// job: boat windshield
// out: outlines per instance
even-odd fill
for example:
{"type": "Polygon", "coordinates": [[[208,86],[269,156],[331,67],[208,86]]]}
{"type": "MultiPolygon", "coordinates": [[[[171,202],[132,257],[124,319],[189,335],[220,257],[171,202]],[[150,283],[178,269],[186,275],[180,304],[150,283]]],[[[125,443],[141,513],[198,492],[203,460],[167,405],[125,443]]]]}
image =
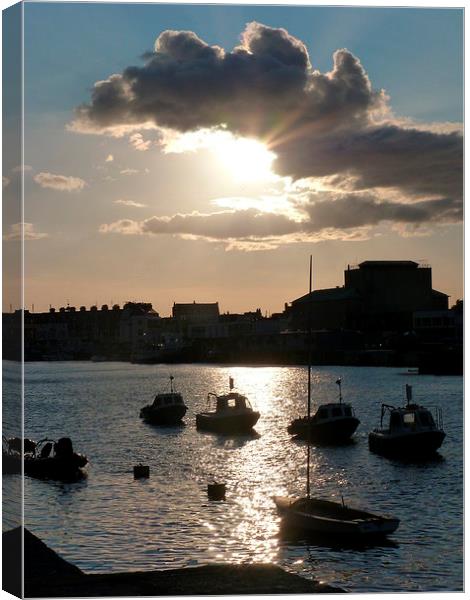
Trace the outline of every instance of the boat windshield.
{"type": "Polygon", "coordinates": [[[431,426],[429,427],[435,426],[435,423],[433,418],[430,412],[428,411],[423,410],[418,413],[420,423],[425,426],[431,426]]]}
{"type": "Polygon", "coordinates": [[[222,396],[218,396],[216,402],[216,406],[217,410],[234,409],[239,409],[250,408],[250,405],[246,397],[236,393],[232,393],[227,395],[222,396]]]}
{"type": "Polygon", "coordinates": [[[411,425],[415,424],[415,413],[413,412],[406,412],[403,416],[403,421],[405,425],[411,425]]]}
{"type": "Polygon", "coordinates": [[[153,404],[156,407],[160,407],[164,405],[183,404],[183,400],[181,394],[177,393],[170,393],[168,394],[158,394],[155,398],[153,404]]]}

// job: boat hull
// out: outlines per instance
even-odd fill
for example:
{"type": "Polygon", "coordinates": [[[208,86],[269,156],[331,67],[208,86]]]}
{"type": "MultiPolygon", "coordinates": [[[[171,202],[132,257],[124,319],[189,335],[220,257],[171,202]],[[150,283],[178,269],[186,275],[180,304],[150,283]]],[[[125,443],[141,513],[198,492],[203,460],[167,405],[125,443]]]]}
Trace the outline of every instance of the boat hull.
{"type": "MultiPolygon", "coordinates": [[[[39,479],[48,479],[62,481],[76,481],[85,477],[85,473],[82,469],[87,464],[87,460],[83,455],[75,454],[67,459],[61,459],[53,457],[49,458],[35,458],[25,457],[24,462],[24,474],[39,479]]],[[[2,472],[5,474],[21,474],[22,468],[22,460],[20,454],[8,454],[4,453],[2,457],[2,472]]]]}
{"type": "Polygon", "coordinates": [[[184,405],[174,405],[170,406],[165,406],[156,408],[152,406],[147,406],[142,409],[140,415],[146,423],[164,426],[180,424],[187,411],[187,407],[184,405]]]}
{"type": "Polygon", "coordinates": [[[349,441],[352,436],[355,432],[360,422],[356,417],[346,417],[323,423],[316,423],[310,418],[310,424],[307,417],[293,420],[288,429],[288,433],[295,436],[296,438],[313,442],[328,444],[340,444],[349,441]]]}
{"type": "Polygon", "coordinates": [[[21,459],[20,455],[3,453],[2,458],[2,474],[21,474],[21,459]]]}
{"type": "MultiPolygon", "coordinates": [[[[313,534],[332,536],[336,538],[359,539],[380,538],[393,533],[399,527],[399,519],[375,515],[361,511],[355,511],[358,515],[335,515],[328,511],[320,510],[315,514],[297,509],[293,506],[295,499],[276,496],[274,501],[285,525],[313,534]]],[[[320,501],[320,504],[334,506],[336,512],[341,513],[341,506],[327,501],[320,501]]]]}
{"type": "Polygon", "coordinates": [[[250,433],[257,422],[260,416],[259,412],[253,411],[251,412],[224,416],[213,413],[200,413],[196,415],[196,425],[197,429],[216,433],[229,434],[237,434],[250,433]]]}
{"type": "Polygon", "coordinates": [[[400,435],[392,435],[381,432],[371,432],[369,435],[369,447],[372,452],[387,456],[400,456],[408,458],[421,457],[435,453],[441,446],[445,437],[445,433],[440,430],[429,431],[413,432],[400,435]]]}

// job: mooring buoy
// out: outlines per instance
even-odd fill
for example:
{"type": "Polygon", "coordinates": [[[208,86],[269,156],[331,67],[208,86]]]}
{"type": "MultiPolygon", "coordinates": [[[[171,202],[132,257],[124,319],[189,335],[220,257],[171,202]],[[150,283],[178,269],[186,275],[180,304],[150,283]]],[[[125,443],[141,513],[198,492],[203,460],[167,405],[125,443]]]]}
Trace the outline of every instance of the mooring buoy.
{"type": "Polygon", "coordinates": [[[149,466],[140,464],[135,466],[134,466],[133,470],[134,474],[134,479],[145,478],[149,478],[150,472],[149,466]]]}
{"type": "Polygon", "coordinates": [[[226,485],[223,483],[211,483],[213,484],[208,484],[207,488],[207,492],[209,500],[219,501],[221,500],[225,500],[226,494],[226,485]]]}

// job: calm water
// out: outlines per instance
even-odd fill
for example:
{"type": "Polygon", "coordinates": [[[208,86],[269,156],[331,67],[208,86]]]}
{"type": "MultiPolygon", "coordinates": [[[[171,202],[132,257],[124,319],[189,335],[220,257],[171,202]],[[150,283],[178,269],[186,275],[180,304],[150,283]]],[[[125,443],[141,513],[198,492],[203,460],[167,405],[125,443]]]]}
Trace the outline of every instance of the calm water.
{"type": "MultiPolygon", "coordinates": [[[[27,363],[25,435],[32,438],[72,436],[76,450],[87,454],[91,462],[87,481],[69,485],[25,479],[25,525],[64,557],[87,572],[146,570],[200,565],[215,562],[272,562],[294,572],[357,592],[386,591],[463,590],[462,482],[463,478],[462,428],[463,424],[462,378],[404,375],[405,369],[326,367],[313,368],[313,401],[326,401],[337,397],[336,378],[343,377],[343,397],[352,403],[361,421],[354,444],[343,448],[312,448],[312,494],[338,500],[342,494],[347,502],[398,516],[402,522],[390,545],[365,548],[327,548],[279,535],[279,520],[270,496],[281,493],[304,493],[306,458],[306,445],[291,441],[285,428],[291,419],[305,412],[306,369],[301,367],[249,368],[194,365],[154,366],[113,363],[27,363]],[[440,460],[419,464],[405,464],[374,455],[368,451],[367,432],[378,424],[381,403],[402,404],[405,383],[412,383],[415,401],[443,407],[446,436],[440,460]],[[231,439],[195,431],[195,413],[205,408],[207,391],[227,391],[229,374],[261,413],[256,437],[231,439]],[[154,391],[165,391],[170,371],[189,408],[185,426],[160,430],[139,420],[139,408],[153,399],[154,391]],[[207,501],[206,485],[214,478],[227,483],[227,502],[215,503],[207,501]],[[150,480],[134,481],[131,469],[138,461],[151,466],[150,480]]],[[[5,496],[15,493],[18,484],[16,475],[4,477],[5,496]]],[[[6,433],[15,433],[4,411],[6,433]]]]}

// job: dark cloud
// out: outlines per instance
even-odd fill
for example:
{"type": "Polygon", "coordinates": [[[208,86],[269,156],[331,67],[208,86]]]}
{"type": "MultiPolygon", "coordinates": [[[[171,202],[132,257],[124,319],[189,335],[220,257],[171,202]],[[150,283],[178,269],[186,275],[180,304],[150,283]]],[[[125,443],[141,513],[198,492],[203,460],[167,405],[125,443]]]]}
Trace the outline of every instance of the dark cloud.
{"type": "Polygon", "coordinates": [[[195,212],[188,214],[178,214],[171,216],[156,216],[140,221],[125,219],[108,224],[103,224],[100,228],[101,233],[168,235],[186,236],[231,244],[236,240],[238,249],[247,244],[269,242],[276,245],[290,240],[317,241],[324,239],[360,239],[358,234],[361,230],[387,222],[396,225],[411,225],[415,227],[432,223],[456,223],[462,219],[462,204],[452,199],[442,199],[422,201],[411,204],[396,202],[380,201],[371,195],[351,193],[342,195],[322,194],[312,194],[308,200],[297,206],[297,210],[304,215],[303,219],[297,220],[289,216],[249,209],[236,211],[232,210],[205,214],[195,212]]]}
{"type": "Polygon", "coordinates": [[[224,211],[206,214],[196,212],[188,214],[179,214],[169,217],[153,217],[139,222],[128,220],[123,220],[107,225],[102,225],[100,229],[102,233],[114,232],[128,234],[168,234],[187,235],[216,240],[253,238],[260,239],[273,236],[281,236],[298,231],[298,224],[284,215],[262,212],[252,209],[237,211],[224,211]]]}
{"type": "Polygon", "coordinates": [[[379,187],[390,188],[398,188],[413,196],[449,196],[461,199],[463,186],[462,138],[459,133],[437,133],[410,128],[402,128],[390,124],[314,137],[301,136],[284,144],[276,166],[279,173],[291,175],[295,178],[310,177],[320,177],[341,174],[351,180],[355,189],[367,189],[379,187]]]}
{"type": "Polygon", "coordinates": [[[192,32],[164,31],[157,40],[154,53],[149,55],[146,65],[129,67],[122,73],[96,83],[92,92],[91,104],[78,107],[75,129],[95,129],[152,122],[159,126],[185,131],[225,124],[232,131],[240,134],[266,137],[273,134],[288,133],[297,127],[315,124],[330,127],[365,118],[367,110],[378,107],[384,100],[383,93],[373,91],[367,76],[358,59],[346,50],[338,50],[334,56],[334,67],[331,73],[323,74],[311,69],[306,46],[283,29],[275,29],[256,23],[249,23],[242,35],[242,44],[229,53],[218,47],[210,47],[192,32]]]}
{"type": "MultiPolygon", "coordinates": [[[[345,189],[379,192],[381,188],[400,192],[412,206],[406,209],[410,216],[418,212],[417,200],[422,200],[421,209],[425,214],[428,202],[461,202],[463,185],[463,150],[461,133],[442,131],[434,124],[428,128],[392,119],[385,92],[375,90],[358,58],[343,48],[334,53],[332,71],[323,74],[314,69],[304,44],[283,29],[276,29],[250,22],[241,36],[241,45],[228,52],[218,46],[209,46],[194,33],[186,31],[165,31],[157,39],[154,53],[147,54],[144,66],[133,66],[94,85],[90,103],[77,108],[74,130],[102,132],[106,129],[156,126],[186,132],[204,128],[227,127],[232,133],[262,138],[277,155],[275,169],[279,174],[299,178],[335,176],[338,182],[349,182],[349,186],[339,185],[345,189]]],[[[371,210],[381,214],[395,208],[382,203],[371,210]]]]}
{"type": "Polygon", "coordinates": [[[462,202],[446,198],[408,203],[381,201],[371,195],[346,194],[335,197],[328,195],[327,199],[316,201],[313,196],[309,202],[302,205],[302,209],[308,216],[308,220],[304,224],[305,230],[318,232],[324,229],[349,229],[377,225],[384,222],[419,225],[433,223],[452,223],[459,222],[462,218],[462,202]]]}

